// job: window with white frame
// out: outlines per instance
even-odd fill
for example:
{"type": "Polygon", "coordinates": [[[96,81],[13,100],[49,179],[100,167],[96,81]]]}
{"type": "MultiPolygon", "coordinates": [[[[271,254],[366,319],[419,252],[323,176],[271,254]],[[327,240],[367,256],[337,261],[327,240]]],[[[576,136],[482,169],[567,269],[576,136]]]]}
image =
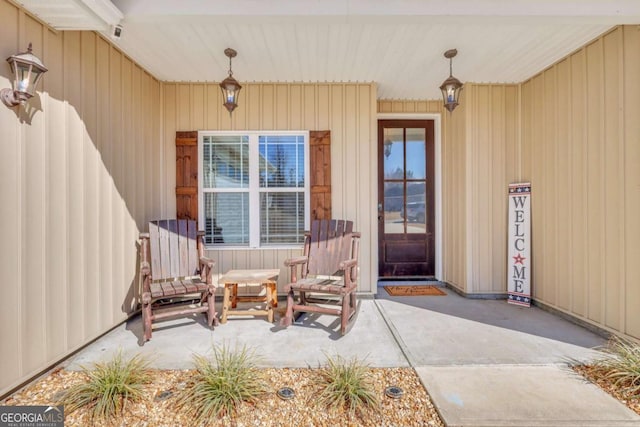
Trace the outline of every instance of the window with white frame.
{"type": "Polygon", "coordinates": [[[303,244],[309,209],[308,146],[309,133],[305,131],[224,132],[200,131],[199,136],[199,210],[200,228],[205,230],[205,244],[212,246],[257,247],[296,245],[303,244]]]}

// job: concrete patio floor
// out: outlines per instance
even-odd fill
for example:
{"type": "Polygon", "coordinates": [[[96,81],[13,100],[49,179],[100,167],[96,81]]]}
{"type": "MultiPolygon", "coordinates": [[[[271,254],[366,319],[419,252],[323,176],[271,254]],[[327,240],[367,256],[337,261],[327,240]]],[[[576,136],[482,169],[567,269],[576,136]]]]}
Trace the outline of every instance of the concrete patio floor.
{"type": "Polygon", "coordinates": [[[640,417],[595,386],[574,373],[568,366],[571,360],[588,361],[599,355],[595,348],[606,343],[603,338],[583,328],[538,308],[524,308],[508,304],[503,300],[478,300],[463,298],[446,288],[447,296],[391,297],[380,287],[376,299],[361,299],[357,321],[347,336],[339,337],[339,320],[332,316],[305,314],[291,328],[283,329],[269,322],[263,317],[231,317],[227,323],[212,330],[208,329],[203,316],[161,322],[154,330],[152,340],[141,346],[142,326],[139,315],[112,331],[65,362],[66,369],[74,369],[107,359],[119,349],[126,355],[141,353],[149,356],[154,367],[165,369],[192,368],[192,354],[209,355],[213,344],[254,348],[261,357],[260,365],[266,367],[316,367],[325,360],[325,354],[361,358],[374,367],[414,367],[447,426],[640,426],[640,417]]]}

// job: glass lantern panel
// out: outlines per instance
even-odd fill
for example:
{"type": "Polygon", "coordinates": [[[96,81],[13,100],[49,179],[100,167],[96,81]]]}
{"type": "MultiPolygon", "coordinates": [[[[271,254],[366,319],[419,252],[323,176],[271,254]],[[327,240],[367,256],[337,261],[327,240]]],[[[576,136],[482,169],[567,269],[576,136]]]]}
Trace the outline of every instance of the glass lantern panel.
{"type": "Polygon", "coordinates": [[[31,71],[32,67],[31,65],[18,63],[16,61],[16,86],[15,90],[22,92],[31,92],[30,89],[32,86],[31,82],[32,75],[31,71]]]}
{"type": "Polygon", "coordinates": [[[447,102],[454,102],[455,100],[455,86],[452,84],[448,85],[447,84],[446,91],[447,102]]]}

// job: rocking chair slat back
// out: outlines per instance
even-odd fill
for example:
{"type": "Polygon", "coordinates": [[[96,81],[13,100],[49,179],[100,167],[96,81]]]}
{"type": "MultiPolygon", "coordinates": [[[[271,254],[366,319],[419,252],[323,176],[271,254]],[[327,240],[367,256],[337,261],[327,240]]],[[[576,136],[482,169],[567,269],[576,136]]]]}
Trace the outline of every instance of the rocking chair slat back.
{"type": "Polygon", "coordinates": [[[187,221],[178,221],[178,252],[177,250],[178,257],[178,272],[188,272],[189,270],[188,265],[189,261],[187,227],[187,221]]]}
{"type": "Polygon", "coordinates": [[[188,238],[187,243],[189,257],[187,263],[187,271],[191,273],[188,274],[194,274],[194,272],[198,271],[199,265],[199,258],[201,254],[199,253],[197,245],[197,229],[195,221],[186,222],[188,226],[187,233],[188,238]]]}
{"type": "Polygon", "coordinates": [[[189,277],[198,274],[198,255],[196,226],[195,221],[185,220],[162,220],[149,222],[149,230],[152,274],[154,281],[163,280],[180,277],[189,277]]]}
{"type": "Polygon", "coordinates": [[[324,221],[313,221],[310,233],[306,240],[305,253],[309,258],[308,263],[307,274],[314,275],[333,275],[340,270],[339,266],[340,262],[350,258],[351,244],[351,236],[353,224],[351,221],[337,220],[324,221]]]}
{"type": "Polygon", "coordinates": [[[157,222],[149,222],[149,237],[151,261],[151,267],[154,277],[160,278],[165,277],[169,277],[168,271],[165,271],[161,262],[160,248],[168,246],[168,233],[164,233],[163,239],[167,240],[167,244],[163,245],[160,243],[161,239],[161,228],[159,227],[157,222]]]}
{"type": "Polygon", "coordinates": [[[167,222],[169,235],[169,246],[165,249],[168,255],[168,259],[169,271],[170,277],[179,277],[179,244],[178,233],[177,220],[172,220],[167,222]]]}

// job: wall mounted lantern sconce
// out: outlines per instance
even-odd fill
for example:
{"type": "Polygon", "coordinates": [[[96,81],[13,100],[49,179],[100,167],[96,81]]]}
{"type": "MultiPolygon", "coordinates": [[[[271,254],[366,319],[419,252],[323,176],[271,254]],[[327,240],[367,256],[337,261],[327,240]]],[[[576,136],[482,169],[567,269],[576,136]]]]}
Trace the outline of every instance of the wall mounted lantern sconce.
{"type": "Polygon", "coordinates": [[[242,87],[232,76],[231,59],[238,55],[234,49],[228,48],[224,50],[225,55],[229,58],[229,76],[219,84],[221,88],[224,101],[224,105],[231,115],[233,111],[238,105],[239,93],[242,87]]]}
{"type": "Polygon", "coordinates": [[[0,98],[7,107],[11,108],[24,103],[34,95],[35,89],[39,81],[47,69],[39,58],[32,54],[32,43],[29,44],[27,52],[20,53],[10,56],[6,61],[9,62],[14,78],[12,83],[13,89],[5,88],[0,90],[0,98]]]}
{"type": "Polygon", "coordinates": [[[459,98],[463,85],[458,79],[452,76],[452,58],[457,55],[457,49],[449,49],[444,54],[445,58],[448,58],[450,62],[450,76],[444,81],[440,87],[443,96],[444,106],[451,113],[459,104],[459,98]]]}

